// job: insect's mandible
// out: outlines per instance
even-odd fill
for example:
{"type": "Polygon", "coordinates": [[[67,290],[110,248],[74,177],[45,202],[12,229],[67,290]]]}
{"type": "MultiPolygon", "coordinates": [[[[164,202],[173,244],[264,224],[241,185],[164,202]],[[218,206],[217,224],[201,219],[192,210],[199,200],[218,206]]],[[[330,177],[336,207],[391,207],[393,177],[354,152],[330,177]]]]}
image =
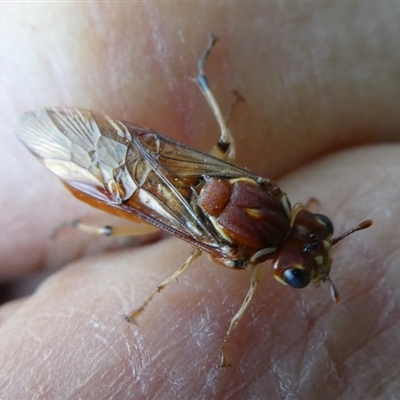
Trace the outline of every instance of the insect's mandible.
{"type": "MultiPolygon", "coordinates": [[[[372,220],[366,220],[338,237],[333,238],[333,225],[329,218],[320,214],[315,214],[298,204],[292,207],[285,193],[272,180],[260,177],[232,164],[235,157],[235,147],[232,135],[209,86],[204,69],[206,60],[216,41],[215,37],[210,34],[208,46],[199,61],[196,81],[212,110],[220,128],[220,138],[209,155],[186,146],[150,129],[112,118],[92,111],[72,108],[45,108],[23,114],[18,125],[18,136],[30,151],[53,172],[76,197],[96,207],[129,220],[150,224],[139,229],[105,228],[97,231],[107,234],[133,234],[151,232],[156,226],[192,244],[192,252],[175,273],[159,285],[144,303],[126,318],[133,322],[145,308],[156,293],[160,291],[176,278],[203,251],[209,253],[216,262],[230,268],[253,270],[249,288],[242,305],[232,319],[221,349],[221,366],[227,366],[225,347],[233,330],[249,305],[260,280],[260,263],[271,258],[273,275],[280,282],[295,288],[303,288],[312,283],[329,282],[334,302],[340,299],[330,277],[332,246],[354,232],[372,226],[372,220]]],[[[81,229],[94,230],[90,226],[76,221],[75,226],[81,229]]]]}

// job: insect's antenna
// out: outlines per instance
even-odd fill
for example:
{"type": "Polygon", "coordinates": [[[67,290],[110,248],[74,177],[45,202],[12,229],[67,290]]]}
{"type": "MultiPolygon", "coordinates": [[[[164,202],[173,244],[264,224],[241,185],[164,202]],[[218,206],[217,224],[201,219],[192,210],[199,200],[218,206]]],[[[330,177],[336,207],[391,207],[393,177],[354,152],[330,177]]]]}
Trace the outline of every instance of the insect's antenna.
{"type": "Polygon", "coordinates": [[[353,233],[361,230],[366,229],[372,226],[373,222],[372,220],[365,220],[359,224],[343,234],[336,238],[331,239],[330,242],[332,246],[353,233]]]}

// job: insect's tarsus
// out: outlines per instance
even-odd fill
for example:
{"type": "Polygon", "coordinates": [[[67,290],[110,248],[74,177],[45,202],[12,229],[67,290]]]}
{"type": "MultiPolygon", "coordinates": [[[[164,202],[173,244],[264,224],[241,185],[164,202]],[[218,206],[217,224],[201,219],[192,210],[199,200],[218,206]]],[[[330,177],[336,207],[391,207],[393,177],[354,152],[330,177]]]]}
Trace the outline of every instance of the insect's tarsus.
{"type": "MultiPolygon", "coordinates": [[[[218,40],[216,36],[211,33],[208,33],[208,39],[209,41],[207,47],[198,61],[198,75],[197,80],[201,79],[201,76],[207,83],[207,77],[205,71],[205,65],[211,51],[214,46],[218,40]]],[[[208,87],[208,82],[207,85],[208,87]]]]}

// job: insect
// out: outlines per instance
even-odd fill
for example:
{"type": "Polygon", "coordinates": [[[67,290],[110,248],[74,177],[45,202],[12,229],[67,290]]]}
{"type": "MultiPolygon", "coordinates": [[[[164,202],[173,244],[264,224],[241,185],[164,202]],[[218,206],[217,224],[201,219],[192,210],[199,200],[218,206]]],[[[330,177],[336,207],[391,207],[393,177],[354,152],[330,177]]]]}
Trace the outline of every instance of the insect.
{"type": "MultiPolygon", "coordinates": [[[[192,244],[192,252],[173,275],[160,284],[142,305],[128,316],[127,320],[134,321],[141,314],[154,296],[181,274],[202,251],[208,252],[216,262],[229,268],[253,271],[246,297],[231,321],[221,347],[221,367],[227,367],[226,347],[233,330],[249,305],[260,281],[261,262],[272,259],[272,272],[277,281],[295,288],[304,288],[310,283],[328,282],[334,301],[339,301],[339,296],[330,278],[332,246],[353,232],[371,227],[372,220],[366,220],[338,237],[333,238],[333,225],[328,217],[310,212],[299,203],[292,207],[285,193],[272,180],[260,177],[231,163],[236,156],[233,138],[208,83],[205,71],[206,60],[217,39],[210,34],[208,46],[199,61],[196,81],[212,110],[221,131],[219,141],[209,155],[177,142],[152,130],[87,110],[68,108],[55,108],[41,109],[23,114],[18,124],[18,135],[27,148],[54,173],[76,197],[98,208],[135,222],[141,221],[152,225],[142,225],[141,233],[152,232],[156,226],[192,244]]],[[[115,227],[107,227],[99,232],[112,235],[130,233],[115,227]]],[[[77,228],[91,230],[89,226],[78,221],[77,228]]]]}

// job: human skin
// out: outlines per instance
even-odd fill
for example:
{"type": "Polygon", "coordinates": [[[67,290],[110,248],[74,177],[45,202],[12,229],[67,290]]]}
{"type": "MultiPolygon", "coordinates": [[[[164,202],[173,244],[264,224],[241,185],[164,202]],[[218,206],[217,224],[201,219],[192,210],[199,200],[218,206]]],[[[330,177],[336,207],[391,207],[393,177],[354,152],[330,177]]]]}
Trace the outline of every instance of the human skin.
{"type": "Polygon", "coordinates": [[[80,3],[2,4],[0,16],[1,103],[2,141],[0,163],[1,182],[0,276],[1,282],[28,277],[34,270],[57,269],[33,295],[3,305],[0,309],[0,360],[0,392],[2,398],[95,398],[99,399],[182,398],[280,398],[319,399],[395,397],[399,392],[400,316],[398,208],[400,167],[399,154],[400,120],[398,113],[400,58],[399,6],[395,4],[195,3],[80,3]],[[191,146],[205,150],[211,147],[219,133],[202,94],[188,78],[196,75],[196,61],[206,45],[206,32],[214,32],[220,39],[207,64],[210,83],[223,109],[228,109],[234,88],[246,98],[235,110],[230,121],[237,143],[237,163],[260,175],[276,179],[293,203],[317,198],[312,210],[330,216],[338,235],[367,218],[375,219],[374,227],[350,237],[336,246],[331,276],[343,299],[337,306],[331,302],[327,285],[297,290],[282,286],[273,279],[267,262],[261,285],[227,348],[231,368],[218,370],[218,352],[230,318],[244,300],[250,273],[222,268],[203,255],[176,281],[155,298],[138,320],[139,326],[128,324],[122,316],[140,305],[153,288],[176,269],[190,252],[190,246],[174,237],[138,247],[122,246],[119,240],[92,236],[66,229],[53,241],[47,235],[57,226],[78,217],[99,224],[118,221],[74,199],[54,176],[35,160],[14,136],[13,120],[20,111],[47,105],[66,105],[92,109],[157,130],[191,146]]]}

